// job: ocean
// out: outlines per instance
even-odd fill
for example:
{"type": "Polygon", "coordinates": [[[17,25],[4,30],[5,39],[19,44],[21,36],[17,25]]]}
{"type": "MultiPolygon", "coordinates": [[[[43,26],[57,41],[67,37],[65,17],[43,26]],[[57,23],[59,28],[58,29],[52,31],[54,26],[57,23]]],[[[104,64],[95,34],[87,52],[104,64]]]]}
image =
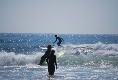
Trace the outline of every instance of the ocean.
{"type": "Polygon", "coordinates": [[[49,76],[48,73],[48,67],[46,66],[41,66],[37,65],[39,62],[41,57],[45,52],[46,50],[42,48],[46,48],[46,46],[50,44],[51,45],[55,48],[57,49],[58,48],[56,42],[54,45],[53,43],[55,40],[55,34],[33,33],[0,33],[0,80],[118,80],[118,34],[56,34],[60,37],[64,39],[64,40],[61,45],[62,46],[63,46],[66,51],[63,56],[57,57],[57,62],[58,68],[55,72],[54,76],[49,76]]]}

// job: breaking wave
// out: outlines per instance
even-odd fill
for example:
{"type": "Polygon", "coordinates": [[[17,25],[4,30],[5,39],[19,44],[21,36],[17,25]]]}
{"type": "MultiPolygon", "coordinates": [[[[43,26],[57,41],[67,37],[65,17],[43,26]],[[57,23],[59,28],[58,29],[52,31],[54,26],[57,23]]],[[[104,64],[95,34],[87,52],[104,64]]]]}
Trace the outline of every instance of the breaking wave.
{"type": "MultiPolygon", "coordinates": [[[[93,44],[88,44],[74,45],[70,44],[66,45],[63,45],[65,50],[66,50],[65,54],[62,56],[58,58],[57,57],[57,61],[58,65],[62,65],[66,66],[66,65],[70,66],[68,65],[84,66],[109,66],[118,67],[118,44],[104,44],[100,42],[99,43],[93,44]]],[[[32,54],[17,54],[13,52],[6,52],[2,51],[1,53],[0,51],[0,66],[11,66],[18,65],[16,66],[31,64],[38,64],[40,60],[40,57],[45,53],[43,52],[36,52],[32,54]]]]}

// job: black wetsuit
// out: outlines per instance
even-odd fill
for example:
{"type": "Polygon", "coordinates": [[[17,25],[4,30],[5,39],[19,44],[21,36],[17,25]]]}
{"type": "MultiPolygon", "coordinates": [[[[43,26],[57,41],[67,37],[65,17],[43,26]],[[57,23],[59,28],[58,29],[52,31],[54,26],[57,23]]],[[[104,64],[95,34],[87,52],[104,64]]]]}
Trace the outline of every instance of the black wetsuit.
{"type": "Polygon", "coordinates": [[[62,38],[58,37],[56,37],[56,39],[54,43],[53,44],[58,40],[59,42],[57,44],[59,47],[62,41],[64,41],[62,38]]]}
{"type": "Polygon", "coordinates": [[[57,66],[56,60],[56,56],[54,54],[50,54],[52,55],[48,56],[46,60],[48,64],[48,69],[49,75],[54,75],[55,69],[55,64],[57,66]]]}

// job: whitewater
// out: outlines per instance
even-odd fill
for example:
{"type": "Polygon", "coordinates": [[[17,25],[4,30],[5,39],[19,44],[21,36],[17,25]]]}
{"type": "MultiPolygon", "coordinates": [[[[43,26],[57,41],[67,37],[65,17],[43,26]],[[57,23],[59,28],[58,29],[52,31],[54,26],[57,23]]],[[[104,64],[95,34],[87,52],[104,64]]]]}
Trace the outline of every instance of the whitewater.
{"type": "Polygon", "coordinates": [[[51,44],[56,50],[57,48],[56,44],[52,44],[55,40],[54,34],[40,34],[28,33],[24,34],[16,33],[1,33],[0,36],[0,80],[51,80],[100,80],[118,80],[118,35],[116,34],[107,34],[109,35],[103,34],[98,35],[94,34],[59,34],[57,35],[61,37],[66,41],[62,42],[62,45],[66,51],[63,55],[57,58],[58,69],[55,71],[55,75],[53,77],[49,77],[48,75],[48,71],[47,66],[42,66],[36,65],[40,62],[40,57],[44,54],[45,50],[46,49],[42,49],[42,47],[44,48],[49,44],[51,44]]]}

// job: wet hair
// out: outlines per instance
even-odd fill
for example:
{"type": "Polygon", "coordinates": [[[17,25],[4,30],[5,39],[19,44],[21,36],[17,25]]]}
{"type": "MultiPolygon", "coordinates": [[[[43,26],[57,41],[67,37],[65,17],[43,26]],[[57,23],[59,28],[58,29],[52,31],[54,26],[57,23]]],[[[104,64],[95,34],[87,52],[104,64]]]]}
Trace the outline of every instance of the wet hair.
{"type": "Polygon", "coordinates": [[[52,48],[51,45],[48,45],[47,48],[52,48]]]}
{"type": "Polygon", "coordinates": [[[57,35],[54,36],[57,37],[57,35]]]}
{"type": "Polygon", "coordinates": [[[55,50],[53,50],[52,49],[51,54],[54,54],[55,52],[55,50]]]}

